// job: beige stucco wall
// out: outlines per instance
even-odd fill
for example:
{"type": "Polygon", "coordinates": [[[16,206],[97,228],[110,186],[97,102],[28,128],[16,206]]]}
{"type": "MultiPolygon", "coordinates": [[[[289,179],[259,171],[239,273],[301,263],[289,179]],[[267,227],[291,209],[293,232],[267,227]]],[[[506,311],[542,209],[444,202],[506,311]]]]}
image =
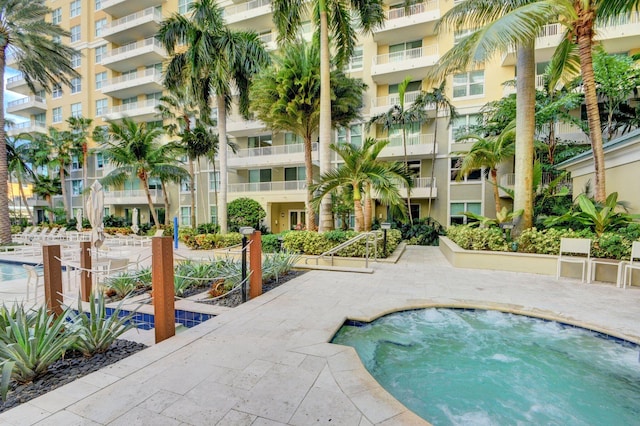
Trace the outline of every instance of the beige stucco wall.
{"type": "MultiPolygon", "coordinates": [[[[640,180],[640,166],[636,163],[631,163],[620,166],[606,169],[605,174],[607,193],[618,192],[618,200],[627,202],[630,212],[636,214],[640,213],[640,191],[637,184],[640,180]]],[[[574,198],[585,191],[584,190],[588,183],[590,187],[590,194],[593,194],[594,173],[591,173],[573,178],[573,194],[574,198]]]]}

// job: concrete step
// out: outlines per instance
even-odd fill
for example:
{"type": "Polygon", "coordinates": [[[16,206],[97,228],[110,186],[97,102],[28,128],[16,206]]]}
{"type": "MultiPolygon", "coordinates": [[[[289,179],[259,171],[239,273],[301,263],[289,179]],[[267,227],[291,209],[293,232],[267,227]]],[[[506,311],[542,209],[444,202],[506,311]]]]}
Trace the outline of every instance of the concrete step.
{"type": "Polygon", "coordinates": [[[316,265],[296,264],[294,269],[315,270],[329,271],[342,272],[365,273],[371,274],[375,271],[371,268],[359,267],[337,266],[321,265],[316,265]]]}

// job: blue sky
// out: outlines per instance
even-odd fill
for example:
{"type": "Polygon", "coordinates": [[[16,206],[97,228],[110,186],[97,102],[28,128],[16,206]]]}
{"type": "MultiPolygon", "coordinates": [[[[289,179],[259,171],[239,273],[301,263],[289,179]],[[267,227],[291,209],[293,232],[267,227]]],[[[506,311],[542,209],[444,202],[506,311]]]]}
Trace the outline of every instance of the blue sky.
{"type": "MultiPolygon", "coordinates": [[[[4,96],[4,107],[6,112],[7,103],[14,100],[24,97],[23,95],[19,94],[6,90],[5,89],[4,96]]],[[[9,119],[16,123],[28,121],[25,117],[17,116],[5,113],[5,119],[9,119]]],[[[6,86],[6,80],[18,74],[18,71],[8,67],[5,67],[5,88],[6,86]]]]}

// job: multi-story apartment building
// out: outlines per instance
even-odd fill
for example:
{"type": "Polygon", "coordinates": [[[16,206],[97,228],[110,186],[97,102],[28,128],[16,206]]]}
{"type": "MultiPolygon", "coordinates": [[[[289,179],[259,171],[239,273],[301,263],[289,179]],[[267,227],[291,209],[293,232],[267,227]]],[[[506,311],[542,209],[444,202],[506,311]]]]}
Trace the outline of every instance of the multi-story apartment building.
{"type": "MultiPolygon", "coordinates": [[[[174,13],[186,13],[191,0],[51,0],[52,20],[71,32],[68,42],[82,54],[73,60],[82,77],[70,88],[55,88],[52,94],[30,93],[21,76],[9,78],[7,89],[27,96],[8,105],[8,112],[29,118],[19,131],[44,132],[47,126],[59,126],[71,114],[93,118],[97,127],[127,117],[142,122],[158,122],[155,108],[162,93],[162,66],[168,55],[154,37],[163,19],[174,13]]],[[[468,150],[469,143],[456,143],[455,136],[474,123],[483,105],[508,93],[502,84],[515,76],[515,55],[511,53],[494,57],[479,68],[447,77],[447,94],[461,116],[451,123],[448,116],[430,111],[430,121],[409,130],[407,153],[416,184],[411,193],[411,207],[415,217],[425,217],[431,200],[431,215],[443,224],[459,223],[467,220],[459,212],[468,211],[490,216],[495,214],[491,185],[479,170],[457,180],[460,152],[468,150]],[[436,122],[438,131],[434,145],[436,122]]],[[[371,35],[361,36],[348,70],[352,76],[362,78],[367,85],[361,119],[353,122],[348,128],[335,130],[334,142],[360,143],[365,137],[388,138],[391,142],[380,155],[383,159],[403,161],[403,149],[399,134],[387,134],[375,127],[367,131],[364,124],[374,115],[386,111],[398,102],[398,85],[409,75],[411,82],[405,96],[405,104],[410,104],[420,90],[430,90],[423,81],[428,71],[462,34],[435,34],[434,29],[441,15],[454,5],[450,0],[427,0],[407,8],[402,1],[386,0],[386,24],[371,35]]],[[[235,111],[228,119],[228,135],[240,149],[235,153],[229,151],[229,198],[250,197],[260,202],[268,213],[264,224],[276,233],[304,222],[305,174],[302,141],[293,134],[271,132],[261,121],[243,121],[235,111]]],[[[222,1],[226,23],[232,28],[257,30],[269,50],[276,49],[270,0],[236,1],[222,1]]],[[[197,223],[209,222],[216,217],[216,191],[219,180],[215,166],[202,160],[197,168],[196,191],[197,223]]],[[[600,29],[598,36],[609,53],[640,53],[640,24],[636,13],[626,22],[600,29]]],[[[141,211],[141,222],[148,221],[150,216],[143,192],[135,180],[121,188],[108,190],[105,201],[109,213],[127,217],[135,206],[141,211]]],[[[560,40],[561,27],[550,23],[536,40],[536,57],[540,75],[560,40]]],[[[169,216],[179,216],[181,224],[190,225],[191,207],[189,182],[171,189],[169,216]]],[[[82,171],[72,165],[69,180],[70,204],[74,210],[82,208],[82,171]]],[[[98,152],[87,165],[90,179],[98,179],[111,169],[98,152]]],[[[584,140],[585,136],[574,128],[560,125],[556,134],[567,139],[584,140]]],[[[159,183],[152,183],[152,198],[158,210],[163,208],[159,183]]],[[[502,186],[513,184],[510,165],[504,164],[502,186]]],[[[386,209],[379,205],[374,213],[378,219],[386,219],[386,209]]],[[[302,31],[308,39],[313,28],[307,23],[302,31]]],[[[318,150],[314,143],[313,160],[318,163],[318,150]]]]}

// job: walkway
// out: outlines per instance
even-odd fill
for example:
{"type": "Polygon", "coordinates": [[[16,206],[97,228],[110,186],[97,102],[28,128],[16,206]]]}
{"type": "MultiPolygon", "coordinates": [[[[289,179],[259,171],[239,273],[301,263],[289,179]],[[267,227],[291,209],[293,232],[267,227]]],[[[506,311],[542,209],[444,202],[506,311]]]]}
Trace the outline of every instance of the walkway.
{"type": "Polygon", "coordinates": [[[368,319],[402,308],[466,304],[488,306],[495,304],[512,309],[554,315],[608,329],[619,334],[640,337],[640,292],[637,288],[622,290],[610,284],[582,284],[576,281],[529,274],[453,269],[435,247],[409,247],[398,264],[374,264],[375,274],[360,274],[312,271],[260,297],[122,361],[0,415],[0,424],[24,425],[95,424],[132,425],[301,425],[320,424],[343,425],[410,425],[425,424],[385,392],[366,372],[353,349],[327,343],[346,317],[368,319]]]}

